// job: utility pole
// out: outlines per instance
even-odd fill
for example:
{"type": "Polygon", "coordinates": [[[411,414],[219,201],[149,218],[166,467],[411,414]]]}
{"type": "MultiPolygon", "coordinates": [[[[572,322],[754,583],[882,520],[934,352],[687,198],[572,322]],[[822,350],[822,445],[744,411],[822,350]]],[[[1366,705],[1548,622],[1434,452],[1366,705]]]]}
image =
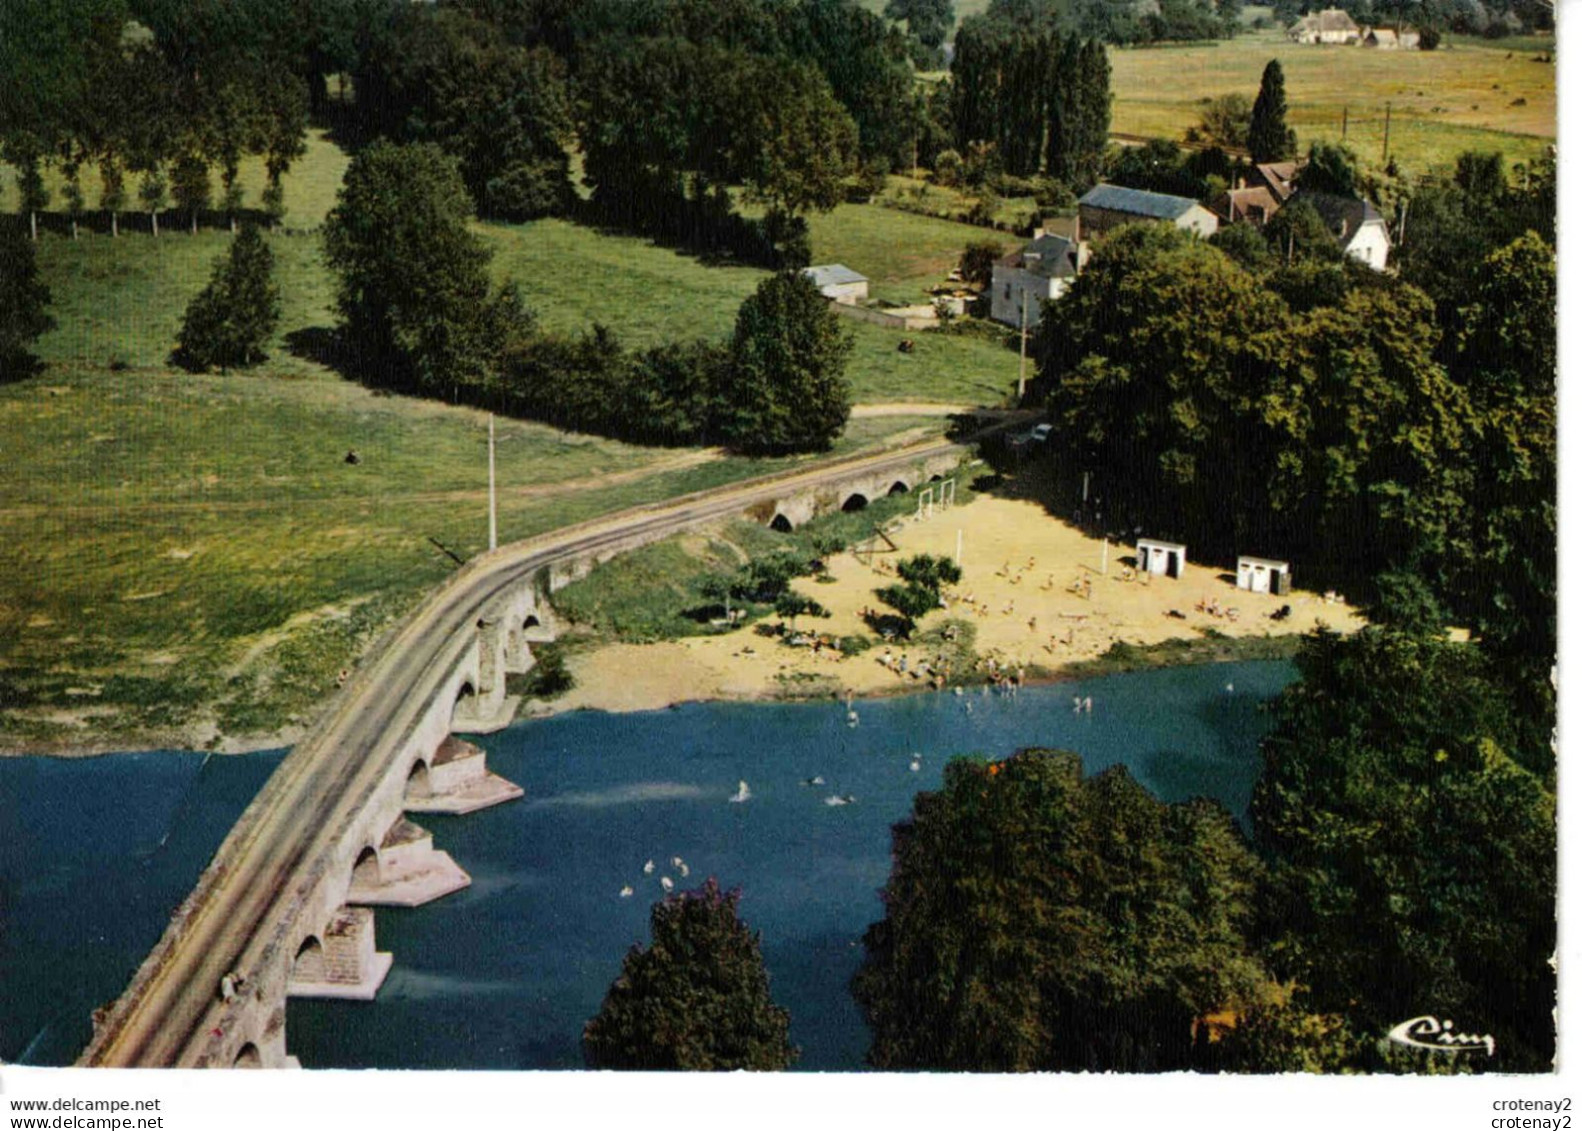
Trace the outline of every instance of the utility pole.
{"type": "Polygon", "coordinates": [[[1344,143],[1347,136],[1349,113],[1349,107],[1343,107],[1342,128],[1342,143],[1344,143]]]}
{"type": "Polygon", "coordinates": [[[494,418],[492,412],[489,417],[489,547],[491,551],[497,549],[497,525],[494,418]]]}
{"type": "Polygon", "coordinates": [[[1387,102],[1384,128],[1383,145],[1383,155],[1381,160],[1381,164],[1387,164],[1389,156],[1389,139],[1391,116],[1391,104],[1387,102]]]}
{"type": "Polygon", "coordinates": [[[1019,375],[1018,386],[1018,405],[1024,397],[1026,382],[1025,373],[1027,346],[1027,292],[1024,285],[1022,292],[1019,375]]]}

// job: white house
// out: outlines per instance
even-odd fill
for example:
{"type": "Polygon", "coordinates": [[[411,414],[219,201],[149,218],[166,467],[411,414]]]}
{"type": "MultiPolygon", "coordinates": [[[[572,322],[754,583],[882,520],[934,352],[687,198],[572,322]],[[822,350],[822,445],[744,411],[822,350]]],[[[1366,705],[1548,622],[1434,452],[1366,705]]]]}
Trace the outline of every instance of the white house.
{"type": "Polygon", "coordinates": [[[1293,199],[1307,202],[1313,206],[1335,237],[1343,253],[1379,271],[1385,270],[1392,245],[1384,218],[1371,203],[1362,200],[1315,192],[1302,191],[1293,199]]]}
{"type": "Polygon", "coordinates": [[[1355,44],[1359,41],[1361,30],[1348,13],[1341,9],[1327,9],[1303,17],[1292,24],[1288,32],[1289,38],[1298,43],[1309,44],[1342,45],[1355,44]]]}
{"type": "Polygon", "coordinates": [[[990,316],[995,320],[1020,329],[1025,309],[1026,328],[1036,327],[1042,318],[1042,302],[1059,298],[1079,273],[1087,258],[1086,245],[1056,235],[1042,234],[1020,249],[1001,258],[992,266],[990,316]]]}
{"type": "Polygon", "coordinates": [[[811,280],[824,296],[836,302],[851,305],[857,304],[868,296],[869,279],[841,264],[831,264],[805,268],[802,273],[811,280]]]}
{"type": "Polygon", "coordinates": [[[1144,221],[1163,221],[1206,238],[1217,232],[1219,220],[1211,211],[1192,199],[1102,183],[1095,186],[1078,201],[1081,230],[1089,236],[1096,236],[1124,223],[1144,221]]]}

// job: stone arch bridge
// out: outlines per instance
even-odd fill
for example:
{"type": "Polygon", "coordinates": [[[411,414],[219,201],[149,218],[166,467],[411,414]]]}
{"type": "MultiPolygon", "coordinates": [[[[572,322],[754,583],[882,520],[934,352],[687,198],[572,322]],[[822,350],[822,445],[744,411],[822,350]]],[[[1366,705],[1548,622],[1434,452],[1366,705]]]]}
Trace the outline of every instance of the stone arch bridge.
{"type": "Polygon", "coordinates": [[[488,771],[482,751],[453,735],[498,730],[515,715],[504,677],[534,666],[533,644],[555,639],[557,625],[550,594],[610,557],[692,526],[744,513],[772,526],[799,525],[824,510],[852,509],[949,473],[970,451],[964,445],[938,441],[884,453],[833,462],[628,511],[491,551],[467,563],[377,645],[245,811],[118,1000],[95,1015],[94,1035],[78,1064],[111,1066],[278,1067],[296,1064],[287,1047],[285,1003],[289,996],[373,998],[394,958],[376,948],[374,907],[422,904],[471,883],[465,871],[411,818],[430,812],[465,813],[520,796],[522,790],[488,771]]]}

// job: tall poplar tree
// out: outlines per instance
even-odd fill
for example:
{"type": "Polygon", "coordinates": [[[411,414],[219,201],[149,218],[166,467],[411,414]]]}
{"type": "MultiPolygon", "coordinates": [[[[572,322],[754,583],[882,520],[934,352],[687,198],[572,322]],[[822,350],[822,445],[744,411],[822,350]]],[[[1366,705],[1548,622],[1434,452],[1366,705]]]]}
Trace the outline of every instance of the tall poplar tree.
{"type": "Polygon", "coordinates": [[[1259,92],[1253,108],[1248,134],[1248,149],[1255,162],[1281,161],[1296,156],[1296,139],[1294,131],[1287,126],[1283,70],[1278,60],[1270,60],[1263,73],[1259,92]]]}

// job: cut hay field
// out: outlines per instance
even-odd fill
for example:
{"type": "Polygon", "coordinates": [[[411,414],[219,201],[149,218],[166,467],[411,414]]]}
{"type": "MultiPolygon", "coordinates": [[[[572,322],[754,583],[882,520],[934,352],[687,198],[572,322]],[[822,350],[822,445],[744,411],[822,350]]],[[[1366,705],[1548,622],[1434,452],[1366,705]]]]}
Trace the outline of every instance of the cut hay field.
{"type": "MultiPolygon", "coordinates": [[[[166,231],[157,241],[131,219],[120,237],[43,235],[37,250],[57,326],[38,342],[44,372],[0,388],[0,547],[0,750],[84,751],[170,744],[234,748],[284,733],[309,718],[337,677],[387,625],[455,565],[439,545],[466,559],[486,540],[485,416],[473,410],[371,392],[292,349],[300,333],[333,326],[333,287],[316,234],[270,233],[285,310],[267,362],[249,374],[190,376],[168,363],[183,311],[230,240],[224,231],[166,231]]],[[[709,266],[635,239],[548,222],[517,227],[479,226],[548,324],[572,331],[602,318],[636,343],[729,333],[736,307],[764,273],[709,266]]],[[[772,471],[793,461],[752,461],[702,449],[647,449],[517,421],[499,422],[500,536],[516,539],[621,508],[772,471]]],[[[1015,355],[991,342],[920,334],[913,355],[895,350],[899,335],[859,325],[852,373],[860,400],[998,402],[1014,382],[1015,355]]],[[[289,227],[317,228],[331,204],[347,158],[319,137],[288,181],[289,227]]],[[[942,417],[868,415],[853,419],[836,452],[938,434],[942,417]]],[[[913,258],[898,258],[888,279],[917,279],[954,260],[949,238],[908,221],[903,228],[913,258]]],[[[878,263],[884,240],[856,241],[861,224],[845,216],[816,239],[850,239],[853,261],[878,263]]],[[[894,214],[872,209],[881,226],[894,214]]]]}
{"type": "Polygon", "coordinates": [[[1459,39],[1436,51],[1376,51],[1359,48],[1307,46],[1290,43],[1282,32],[1270,30],[1204,46],[1112,49],[1113,131],[1149,136],[1178,137],[1198,121],[1202,104],[1216,95],[1238,92],[1255,97],[1262,71],[1270,59],[1279,59],[1285,74],[1289,120],[1304,151],[1311,140],[1341,141],[1343,111],[1349,115],[1345,141],[1369,164],[1381,163],[1386,103],[1391,105],[1390,151],[1408,172],[1418,174],[1450,167],[1459,153],[1471,149],[1501,151],[1509,163],[1530,161],[1556,140],[1555,64],[1534,59],[1553,56],[1553,40],[1485,41],[1459,39]]]}

